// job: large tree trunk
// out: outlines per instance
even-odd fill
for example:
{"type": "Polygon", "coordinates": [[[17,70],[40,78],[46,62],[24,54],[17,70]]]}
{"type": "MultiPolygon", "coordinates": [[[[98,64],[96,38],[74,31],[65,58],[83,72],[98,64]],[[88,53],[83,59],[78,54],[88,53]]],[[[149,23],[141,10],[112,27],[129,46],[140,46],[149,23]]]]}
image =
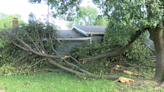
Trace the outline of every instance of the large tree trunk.
{"type": "Polygon", "coordinates": [[[156,69],[154,79],[155,80],[159,82],[163,82],[164,80],[164,54],[163,39],[163,26],[162,25],[158,25],[156,28],[152,28],[149,30],[150,34],[150,39],[152,39],[154,43],[155,48],[156,60],[156,69]]]}

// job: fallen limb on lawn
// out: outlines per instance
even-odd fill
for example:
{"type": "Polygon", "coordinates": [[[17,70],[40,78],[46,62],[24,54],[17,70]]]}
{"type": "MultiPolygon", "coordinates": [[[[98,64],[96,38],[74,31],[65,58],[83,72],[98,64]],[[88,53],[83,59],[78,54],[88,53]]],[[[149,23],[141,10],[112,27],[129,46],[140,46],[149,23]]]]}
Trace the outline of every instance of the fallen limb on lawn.
{"type": "Polygon", "coordinates": [[[127,83],[134,82],[134,80],[127,78],[123,77],[119,77],[119,81],[123,83],[127,83]]]}
{"type": "Polygon", "coordinates": [[[128,71],[123,71],[124,73],[132,75],[130,74],[134,74],[135,76],[139,76],[137,75],[139,74],[128,71]]]}

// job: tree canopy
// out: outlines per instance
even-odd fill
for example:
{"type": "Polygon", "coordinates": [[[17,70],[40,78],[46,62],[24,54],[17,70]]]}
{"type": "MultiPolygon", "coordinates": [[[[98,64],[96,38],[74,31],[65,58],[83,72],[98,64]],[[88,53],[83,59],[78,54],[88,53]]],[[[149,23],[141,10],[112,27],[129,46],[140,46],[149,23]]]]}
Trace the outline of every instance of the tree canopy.
{"type": "Polygon", "coordinates": [[[97,10],[96,9],[91,7],[92,6],[88,6],[86,7],[80,7],[78,11],[76,13],[73,20],[70,21],[69,25],[93,25],[97,16],[97,10]]]}
{"type": "MultiPolygon", "coordinates": [[[[66,20],[70,22],[66,25],[71,28],[72,28],[72,25],[94,25],[107,26],[108,20],[107,16],[105,17],[104,17],[100,15],[98,15],[98,10],[97,9],[90,6],[86,6],[88,7],[80,7],[79,9],[74,16],[74,18],[69,20],[66,20]]],[[[72,15],[71,17],[73,17],[72,15]]],[[[69,19],[69,16],[68,17],[69,19]]]]}

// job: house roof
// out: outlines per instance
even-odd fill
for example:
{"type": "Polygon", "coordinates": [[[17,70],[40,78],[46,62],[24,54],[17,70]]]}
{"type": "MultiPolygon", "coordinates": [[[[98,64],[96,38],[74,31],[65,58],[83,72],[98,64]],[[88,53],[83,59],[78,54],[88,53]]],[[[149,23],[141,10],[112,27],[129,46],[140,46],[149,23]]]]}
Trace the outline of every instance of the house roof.
{"type": "Polygon", "coordinates": [[[73,26],[72,30],[61,30],[57,31],[58,36],[58,40],[86,40],[91,39],[89,35],[92,34],[104,34],[105,32],[106,27],[104,26],[89,26],[79,25],[75,25],[77,26],[73,26]]]}
{"type": "Polygon", "coordinates": [[[73,26],[73,29],[78,29],[76,30],[80,29],[84,34],[104,34],[105,32],[106,26],[90,26],[80,25],[77,25],[73,26]]]}
{"type": "Polygon", "coordinates": [[[57,38],[75,38],[86,37],[84,35],[80,34],[81,33],[74,31],[76,30],[61,30],[57,31],[57,33],[59,37],[57,38]]]}

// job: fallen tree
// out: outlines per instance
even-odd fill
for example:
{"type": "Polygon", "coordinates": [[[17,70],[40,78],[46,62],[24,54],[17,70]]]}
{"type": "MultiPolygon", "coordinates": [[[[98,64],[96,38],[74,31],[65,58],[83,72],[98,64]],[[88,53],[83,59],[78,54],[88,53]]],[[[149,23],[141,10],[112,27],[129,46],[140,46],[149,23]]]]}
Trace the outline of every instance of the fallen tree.
{"type": "MultiPolygon", "coordinates": [[[[43,29],[45,26],[41,26],[39,23],[35,22],[34,22],[28,26],[22,26],[21,28],[17,27],[16,28],[3,30],[2,34],[5,36],[6,40],[7,40],[12,43],[8,44],[9,45],[13,45],[17,47],[21,52],[21,54],[15,55],[17,53],[13,53],[13,56],[15,56],[16,60],[12,62],[6,62],[8,63],[13,67],[17,67],[12,71],[16,71],[18,70],[31,68],[38,65],[39,63],[44,62],[50,62],[49,67],[51,64],[56,66],[65,71],[76,74],[81,75],[86,75],[92,77],[100,78],[115,79],[119,78],[118,76],[108,75],[97,75],[89,72],[81,68],[82,64],[81,62],[73,57],[61,46],[64,51],[69,55],[68,57],[64,56],[60,56],[54,47],[53,44],[56,43],[60,44],[60,43],[56,38],[55,31],[51,26],[47,26],[45,27],[48,29],[43,29]],[[71,63],[65,59],[69,57],[76,62],[71,63]],[[32,58],[38,59],[31,62],[28,61],[32,59],[34,59],[32,58]],[[47,38],[46,43],[44,43],[43,39],[44,39],[47,38]],[[32,30],[27,29],[27,27],[29,28],[30,27],[32,30]],[[63,60],[61,61],[57,60],[59,59],[63,60]],[[49,45],[47,48],[46,45],[49,45]],[[24,54],[21,56],[19,55],[24,54]],[[46,30],[47,32],[47,33],[45,32],[46,30]],[[63,62],[62,63],[62,64],[59,63],[63,62]],[[38,27],[39,25],[39,29],[38,27]],[[24,34],[25,32],[25,36],[24,34]],[[49,44],[46,44],[47,43],[49,44]],[[26,64],[27,63],[29,64],[26,64]],[[21,66],[22,65],[24,66],[21,66]]],[[[55,71],[56,70],[50,69],[47,70],[51,71],[55,71]]],[[[10,48],[11,51],[14,48],[10,48]]],[[[17,52],[16,50],[15,52],[17,52]]],[[[43,65],[45,65],[44,63],[43,65]]],[[[57,72],[59,72],[58,70],[57,72]]]]}
{"type": "MultiPolygon", "coordinates": [[[[56,29],[51,26],[50,24],[46,26],[40,22],[34,21],[27,25],[23,25],[20,27],[16,27],[12,29],[7,29],[2,31],[2,35],[0,36],[4,36],[5,39],[3,39],[8,41],[8,44],[5,46],[12,47],[7,49],[9,49],[7,55],[7,57],[9,53],[10,57],[12,57],[16,59],[14,60],[10,60],[10,62],[6,62],[5,65],[8,64],[7,67],[13,68],[6,71],[4,70],[2,71],[6,74],[10,72],[18,73],[14,71],[16,71],[30,69],[31,72],[32,70],[34,74],[35,71],[41,71],[62,72],[68,72],[73,73],[79,75],[83,75],[92,77],[97,78],[105,78],[114,80],[119,78],[121,76],[116,76],[108,74],[100,73],[97,74],[89,71],[84,68],[84,63],[89,64],[88,62],[95,61],[104,57],[109,58],[115,56],[117,56],[121,54],[123,58],[122,53],[140,36],[142,32],[140,30],[130,37],[130,39],[131,39],[127,45],[115,44],[108,45],[97,47],[87,46],[89,47],[85,49],[90,51],[94,50],[98,50],[101,48],[111,48],[110,50],[97,56],[94,56],[90,58],[86,58],[80,59],[76,58],[68,53],[64,48],[65,45],[58,40],[57,41],[56,29]],[[57,49],[53,46],[56,45],[60,46],[63,51],[68,55],[66,56],[62,56],[58,54],[57,49]],[[12,51],[13,50],[12,54],[10,51],[12,51]],[[66,59],[69,58],[70,60],[66,59]]],[[[6,51],[4,51],[1,47],[2,54],[6,55],[6,51]]],[[[150,28],[148,27],[143,29],[146,30],[150,28]]],[[[131,65],[128,62],[129,66],[131,65]]],[[[122,72],[125,70],[121,70],[122,72]]],[[[113,70],[114,69],[110,70],[113,71],[113,70]]],[[[3,68],[3,63],[2,66],[3,68]]]]}
{"type": "MultiPolygon", "coordinates": [[[[118,51],[122,52],[129,45],[130,36],[140,32],[135,32],[137,31],[141,31],[142,34],[145,30],[144,26],[150,27],[149,28],[150,37],[154,43],[156,58],[156,68],[154,80],[162,82],[164,81],[164,69],[163,42],[163,28],[164,22],[163,13],[164,1],[162,0],[134,0],[136,1],[130,0],[93,0],[93,3],[97,5],[105,16],[108,16],[109,21],[108,25],[106,29],[107,32],[105,38],[112,40],[116,42],[125,45],[118,51]]],[[[71,10],[75,7],[77,12],[79,9],[79,4],[83,1],[79,0],[71,0],[67,1],[63,0],[55,1],[50,1],[46,0],[47,4],[49,4],[58,11],[52,16],[56,17],[62,15],[69,15],[66,17],[70,20],[74,18],[74,11],[71,10]],[[70,12],[67,11],[72,11],[70,12]]],[[[98,59],[99,58],[107,56],[111,56],[111,54],[107,54],[107,53],[98,56],[94,58],[85,58],[84,60],[98,59]]],[[[34,3],[41,3],[41,1],[39,0],[29,0],[29,2],[34,3]]],[[[116,55],[118,53],[114,52],[116,53],[111,53],[116,55]]]]}

